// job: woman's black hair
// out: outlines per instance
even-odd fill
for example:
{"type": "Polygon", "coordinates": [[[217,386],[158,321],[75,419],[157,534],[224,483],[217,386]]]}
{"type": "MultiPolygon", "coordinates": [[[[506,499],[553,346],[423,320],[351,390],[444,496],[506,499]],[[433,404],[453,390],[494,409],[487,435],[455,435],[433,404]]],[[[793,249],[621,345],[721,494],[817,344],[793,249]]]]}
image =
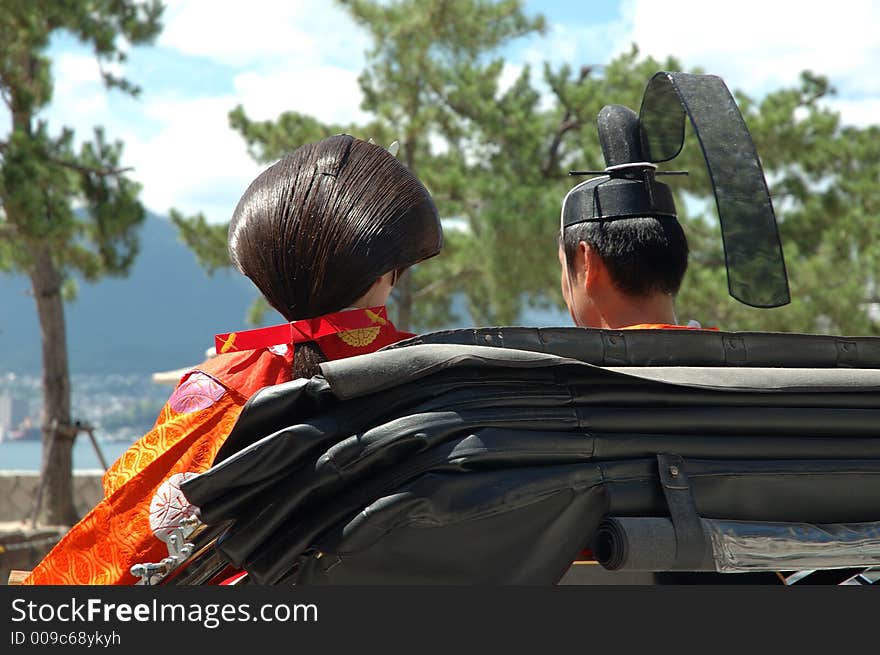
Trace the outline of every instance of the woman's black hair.
{"type": "MultiPolygon", "coordinates": [[[[442,245],[442,233],[436,208],[427,190],[415,175],[385,149],[347,135],[338,135],[298,148],[267,169],[251,183],[235,209],[229,228],[229,254],[234,265],[255,283],[270,304],[289,321],[315,317],[347,308],[363,295],[383,273],[403,269],[438,253],[442,245]]],[[[321,349],[312,346],[302,359],[316,360],[321,349]]],[[[307,367],[306,373],[316,373],[316,364],[307,367]]]]}

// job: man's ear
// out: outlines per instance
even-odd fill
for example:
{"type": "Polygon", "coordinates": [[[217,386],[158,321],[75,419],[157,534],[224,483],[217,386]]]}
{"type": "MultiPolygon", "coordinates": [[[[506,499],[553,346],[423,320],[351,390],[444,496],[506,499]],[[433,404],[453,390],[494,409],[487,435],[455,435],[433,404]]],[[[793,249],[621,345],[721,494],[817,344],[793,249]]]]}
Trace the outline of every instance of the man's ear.
{"type": "Polygon", "coordinates": [[[587,288],[593,287],[601,278],[605,274],[606,270],[605,264],[597,251],[584,241],[579,242],[579,256],[583,258],[583,269],[585,273],[585,283],[587,288]]]}

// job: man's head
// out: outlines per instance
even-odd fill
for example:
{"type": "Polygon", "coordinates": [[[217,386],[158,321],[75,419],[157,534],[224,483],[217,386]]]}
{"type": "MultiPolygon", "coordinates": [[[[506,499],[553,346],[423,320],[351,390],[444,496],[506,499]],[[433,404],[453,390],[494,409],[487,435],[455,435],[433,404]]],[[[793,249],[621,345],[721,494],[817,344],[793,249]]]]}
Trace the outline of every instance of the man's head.
{"type": "Polygon", "coordinates": [[[588,327],[621,327],[628,324],[651,323],[674,323],[673,297],[678,291],[687,268],[688,246],[683,230],[675,218],[662,216],[578,222],[562,229],[559,240],[562,293],[573,320],[578,325],[588,327]]]}
{"type": "Polygon", "coordinates": [[[681,175],[685,171],[659,171],[658,165],[676,158],[684,146],[686,120],[690,120],[700,144],[714,192],[725,249],[730,295],[755,307],[776,307],[788,302],[788,286],[777,227],[762,168],[750,136],[732,94],[718,76],[659,72],[648,83],[638,113],[622,105],[606,105],[597,116],[598,133],[605,169],[572,171],[572,175],[598,175],[573,187],[563,199],[560,221],[559,254],[562,265],[562,291],[573,319],[579,326],[620,327],[630,324],[674,322],[673,297],[678,290],[687,267],[688,244],[677,218],[672,191],[658,176],[681,175]]]}

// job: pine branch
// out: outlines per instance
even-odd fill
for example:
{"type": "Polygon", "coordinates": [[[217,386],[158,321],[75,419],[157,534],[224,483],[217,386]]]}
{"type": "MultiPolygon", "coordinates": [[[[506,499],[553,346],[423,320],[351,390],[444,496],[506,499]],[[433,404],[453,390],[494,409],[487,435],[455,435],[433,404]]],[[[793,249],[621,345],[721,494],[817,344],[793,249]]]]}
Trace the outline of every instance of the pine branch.
{"type": "MultiPolygon", "coordinates": [[[[542,176],[546,178],[551,177],[553,171],[559,163],[559,151],[564,135],[574,129],[578,129],[581,125],[575,111],[568,102],[562,89],[557,86],[552,80],[549,80],[552,89],[565,108],[565,113],[559,126],[556,130],[548,150],[548,155],[541,169],[542,176]]],[[[580,70],[576,85],[580,85],[585,81],[592,71],[592,66],[582,66],[580,70]]]]}
{"type": "Polygon", "coordinates": [[[95,174],[103,177],[110,176],[118,176],[134,170],[134,167],[95,167],[81,164],[57,158],[50,157],[50,161],[61,166],[86,174],[95,174]]]}
{"type": "Polygon", "coordinates": [[[571,118],[568,111],[554,134],[553,139],[548,150],[548,156],[544,164],[541,168],[541,172],[543,177],[547,178],[551,177],[553,171],[558,164],[559,152],[563,137],[567,132],[574,129],[578,129],[581,125],[580,121],[571,118]]]}
{"type": "Polygon", "coordinates": [[[452,112],[471,120],[477,120],[479,117],[479,112],[470,104],[463,104],[460,102],[455,102],[437,82],[435,79],[427,79],[428,85],[442,103],[448,107],[452,112]]]}

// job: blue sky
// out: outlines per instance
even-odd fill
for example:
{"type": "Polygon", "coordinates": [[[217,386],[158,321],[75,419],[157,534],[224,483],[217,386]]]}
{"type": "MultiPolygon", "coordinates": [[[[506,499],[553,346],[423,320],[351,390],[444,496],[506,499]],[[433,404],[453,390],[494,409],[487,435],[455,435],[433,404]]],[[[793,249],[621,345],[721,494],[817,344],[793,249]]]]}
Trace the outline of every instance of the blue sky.
{"type": "MultiPolygon", "coordinates": [[[[132,49],[123,73],[144,89],[138,100],[102,90],[94,57],[71,37],[56,38],[50,47],[56,82],[54,100],[44,115],[55,129],[67,124],[86,137],[93,125],[104,124],[110,136],[125,141],[124,162],[143,186],[142,199],[150,209],[164,215],[172,206],[187,212],[203,211],[211,221],[227,221],[241,193],[262,168],[249,159],[243,141],[228,127],[227,112],[241,103],[252,118],[269,119],[288,109],[309,113],[322,120],[349,121],[362,117],[357,79],[368,39],[340,9],[327,0],[167,0],[164,31],[154,46],[132,49]]],[[[600,65],[637,42],[642,52],[659,57],[673,54],[687,65],[698,65],[725,78],[729,85],[756,96],[778,86],[795,84],[800,71],[807,68],[829,76],[839,93],[830,103],[851,124],[863,125],[880,121],[880,4],[867,0],[850,0],[844,12],[834,13],[830,5],[778,0],[774,2],[746,0],[726,4],[692,0],[526,1],[527,12],[544,14],[550,27],[545,35],[521,40],[504,51],[509,80],[527,63],[539,67],[542,61],[600,65]]]]}

